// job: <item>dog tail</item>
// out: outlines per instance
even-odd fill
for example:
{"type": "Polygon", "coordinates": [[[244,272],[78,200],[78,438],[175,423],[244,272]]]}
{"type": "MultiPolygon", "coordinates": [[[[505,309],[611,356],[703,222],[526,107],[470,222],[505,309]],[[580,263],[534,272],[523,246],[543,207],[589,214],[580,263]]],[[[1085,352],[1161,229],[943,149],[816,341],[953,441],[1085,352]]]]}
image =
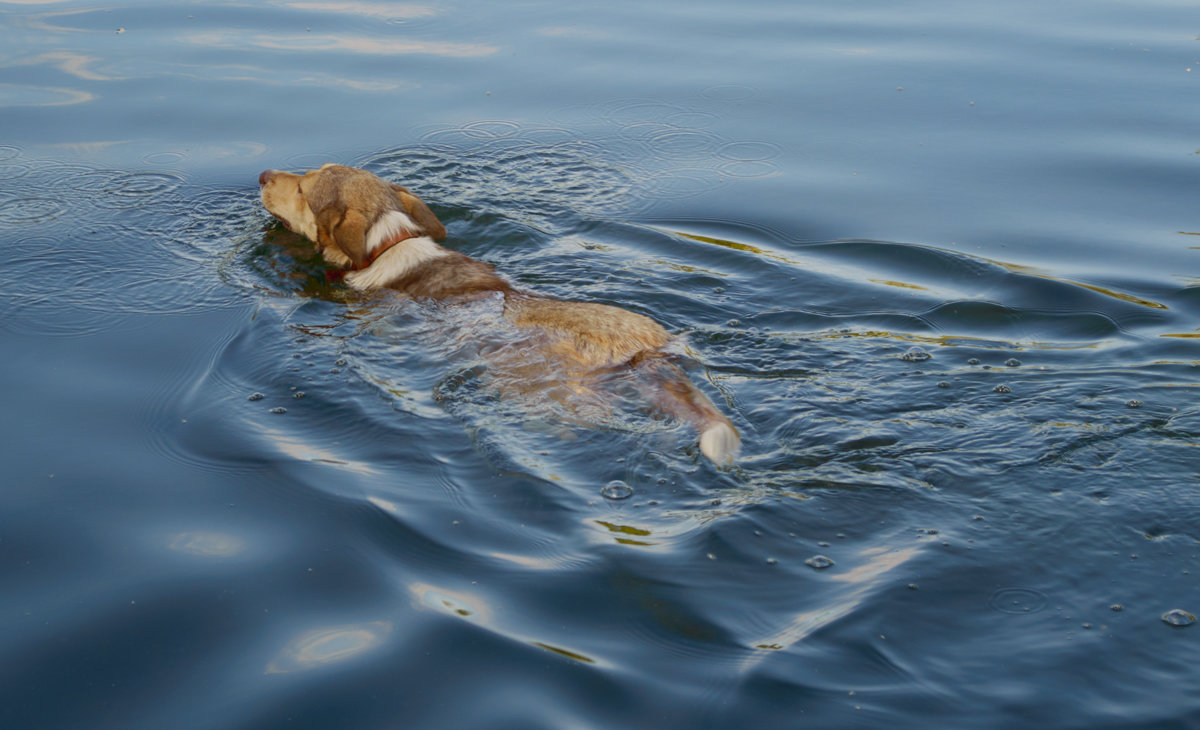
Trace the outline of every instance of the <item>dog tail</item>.
{"type": "Polygon", "coordinates": [[[741,440],[737,430],[728,417],[721,413],[706,395],[698,389],[678,366],[660,357],[648,357],[636,363],[635,368],[642,377],[643,388],[652,402],[660,411],[692,425],[699,431],[701,453],[718,466],[730,464],[739,452],[741,440]]]}

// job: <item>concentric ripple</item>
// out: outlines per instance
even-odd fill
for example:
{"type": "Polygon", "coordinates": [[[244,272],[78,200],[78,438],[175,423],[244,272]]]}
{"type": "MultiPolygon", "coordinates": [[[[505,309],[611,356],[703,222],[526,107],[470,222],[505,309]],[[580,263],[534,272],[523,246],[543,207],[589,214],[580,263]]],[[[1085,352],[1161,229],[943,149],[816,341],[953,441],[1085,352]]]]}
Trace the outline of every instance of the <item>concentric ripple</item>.
{"type": "Polygon", "coordinates": [[[715,119],[711,114],[681,104],[645,99],[628,99],[570,109],[571,114],[594,120],[591,124],[571,128],[488,119],[456,127],[439,127],[424,132],[419,145],[382,152],[362,159],[360,164],[389,178],[413,185],[434,205],[464,206],[478,212],[483,205],[509,216],[538,220],[540,225],[554,226],[562,213],[601,217],[636,215],[665,201],[696,196],[740,179],[769,176],[777,172],[774,162],[782,150],[768,142],[726,139],[706,127],[715,119]],[[502,197],[493,180],[506,179],[502,197]]]}
{"type": "Polygon", "coordinates": [[[246,234],[246,218],[239,219],[238,228],[226,228],[231,206],[204,209],[201,228],[210,232],[183,243],[180,236],[169,235],[185,221],[196,221],[195,193],[187,190],[187,179],[178,172],[103,170],[82,165],[24,159],[15,148],[6,148],[6,159],[19,159],[27,171],[16,179],[8,177],[9,189],[0,188],[0,221],[10,228],[8,264],[0,275],[0,294],[20,304],[0,327],[57,334],[83,334],[101,327],[105,318],[123,314],[178,311],[225,305],[229,296],[217,294],[221,282],[214,274],[239,234],[246,234]],[[216,243],[197,254],[196,241],[216,243]]]}

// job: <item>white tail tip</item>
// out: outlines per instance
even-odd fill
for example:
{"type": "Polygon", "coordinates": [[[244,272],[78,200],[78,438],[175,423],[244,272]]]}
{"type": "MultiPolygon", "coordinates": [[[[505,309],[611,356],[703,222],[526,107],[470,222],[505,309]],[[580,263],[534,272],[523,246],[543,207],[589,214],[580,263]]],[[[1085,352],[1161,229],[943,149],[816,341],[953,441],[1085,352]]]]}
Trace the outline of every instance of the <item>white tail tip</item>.
{"type": "Polygon", "coordinates": [[[729,424],[722,421],[711,423],[700,435],[700,450],[710,460],[719,466],[730,464],[740,451],[740,438],[736,430],[729,424]]]}

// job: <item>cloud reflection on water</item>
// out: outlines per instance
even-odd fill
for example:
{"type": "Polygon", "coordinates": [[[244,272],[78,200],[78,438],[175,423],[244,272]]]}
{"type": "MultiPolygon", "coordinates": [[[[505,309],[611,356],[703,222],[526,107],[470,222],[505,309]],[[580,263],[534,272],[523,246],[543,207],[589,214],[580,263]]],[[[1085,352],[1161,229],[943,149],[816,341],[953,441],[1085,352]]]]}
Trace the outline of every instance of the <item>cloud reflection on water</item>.
{"type": "Polygon", "coordinates": [[[120,80],[121,77],[108,74],[95,70],[92,66],[102,61],[100,57],[81,54],[69,51],[55,51],[25,58],[12,62],[9,66],[46,65],[57,67],[60,71],[84,80],[97,81],[109,81],[120,80]]]}
{"type": "Polygon", "coordinates": [[[382,621],[354,624],[310,630],[302,633],[288,643],[266,667],[266,674],[277,674],[308,670],[353,659],[380,646],[391,632],[393,627],[392,622],[382,621]]]}
{"type": "MultiPolygon", "coordinates": [[[[796,613],[787,624],[771,635],[762,637],[750,644],[758,649],[781,650],[797,644],[816,631],[848,615],[873,596],[879,587],[886,584],[886,576],[921,553],[919,547],[902,548],[872,547],[861,552],[860,556],[868,561],[848,571],[831,575],[831,580],[850,584],[854,587],[839,598],[827,601],[818,609],[796,613]]],[[[748,664],[756,664],[763,656],[752,653],[747,660],[748,664]]]]}
{"type": "Polygon", "coordinates": [[[261,428],[261,436],[281,452],[291,458],[300,461],[306,461],[330,465],[354,473],[365,476],[380,473],[375,466],[367,462],[346,459],[341,455],[322,447],[305,441],[300,437],[272,428],[261,428]]]}
{"type": "Polygon", "coordinates": [[[252,47],[274,50],[317,51],[337,51],[373,55],[408,55],[417,54],[461,58],[479,57],[494,54],[500,49],[494,45],[377,37],[349,34],[295,34],[291,35],[247,33],[237,30],[226,30],[187,35],[186,40],[191,43],[216,48],[241,49],[252,47]]]}
{"type": "MultiPolygon", "coordinates": [[[[120,43],[110,41],[116,25],[97,27],[97,8],[63,9],[59,6],[38,11],[34,6],[56,3],[25,0],[0,5],[30,6],[28,11],[14,7],[3,13],[5,27],[0,30],[21,33],[20,47],[47,49],[43,53],[3,61],[0,69],[47,66],[73,78],[91,82],[125,81],[170,76],[207,81],[294,86],[310,86],[380,93],[417,89],[418,82],[397,79],[395,68],[361,72],[350,78],[328,71],[346,66],[325,54],[349,54],[385,57],[415,55],[460,59],[479,58],[497,53],[501,48],[492,44],[444,41],[401,34],[396,26],[403,21],[434,16],[439,12],[431,6],[407,3],[303,0],[277,2],[279,6],[294,11],[300,23],[304,14],[319,13],[342,16],[327,33],[266,33],[250,25],[205,26],[188,15],[188,22],[169,28],[152,26],[121,28],[120,43]],[[303,57],[275,62],[272,54],[266,61],[262,50],[273,52],[295,51],[303,57]],[[181,56],[180,46],[194,46],[201,55],[181,56]],[[219,51],[220,58],[210,58],[206,51],[219,51]],[[370,28],[361,28],[363,19],[372,21],[370,28]],[[230,57],[230,50],[239,53],[239,58],[230,57]]],[[[55,84],[0,83],[0,106],[57,106],[90,102],[100,97],[91,89],[62,88],[55,84]]]]}
{"type": "Polygon", "coordinates": [[[361,16],[373,18],[402,19],[411,19],[436,15],[437,11],[429,6],[406,3],[337,2],[333,1],[320,2],[310,1],[279,2],[279,5],[293,9],[361,16]]]}
{"type": "Polygon", "coordinates": [[[43,107],[56,106],[64,106],[85,103],[93,100],[96,96],[85,91],[75,89],[56,87],[0,83],[0,107],[33,106],[43,107]]]}
{"type": "Polygon", "coordinates": [[[241,553],[246,549],[245,540],[235,536],[216,532],[190,531],[172,535],[167,544],[168,548],[174,551],[204,557],[230,558],[241,553]]]}

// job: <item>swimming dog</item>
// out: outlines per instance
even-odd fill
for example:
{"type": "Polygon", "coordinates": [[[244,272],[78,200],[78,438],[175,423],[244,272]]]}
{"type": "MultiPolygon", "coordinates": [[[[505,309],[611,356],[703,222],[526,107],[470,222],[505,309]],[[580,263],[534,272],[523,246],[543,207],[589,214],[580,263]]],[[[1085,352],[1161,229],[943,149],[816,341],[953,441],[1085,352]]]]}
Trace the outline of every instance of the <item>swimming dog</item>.
{"type": "Polygon", "coordinates": [[[427,205],[407,188],[389,182],[365,170],[333,164],[299,174],[274,170],[264,171],[259,178],[263,207],[288,229],[310,240],[328,263],[346,270],[344,282],[360,292],[389,288],[415,298],[452,303],[502,296],[504,320],[528,336],[538,352],[529,371],[555,368],[574,383],[622,368],[633,368],[649,386],[643,389],[657,409],[697,428],[701,453],[718,465],[730,464],[740,448],[740,436],[733,425],[664,353],[671,336],[651,318],[611,305],[554,299],[518,289],[496,274],[493,266],[437,244],[446,237],[446,229],[427,205]]]}

